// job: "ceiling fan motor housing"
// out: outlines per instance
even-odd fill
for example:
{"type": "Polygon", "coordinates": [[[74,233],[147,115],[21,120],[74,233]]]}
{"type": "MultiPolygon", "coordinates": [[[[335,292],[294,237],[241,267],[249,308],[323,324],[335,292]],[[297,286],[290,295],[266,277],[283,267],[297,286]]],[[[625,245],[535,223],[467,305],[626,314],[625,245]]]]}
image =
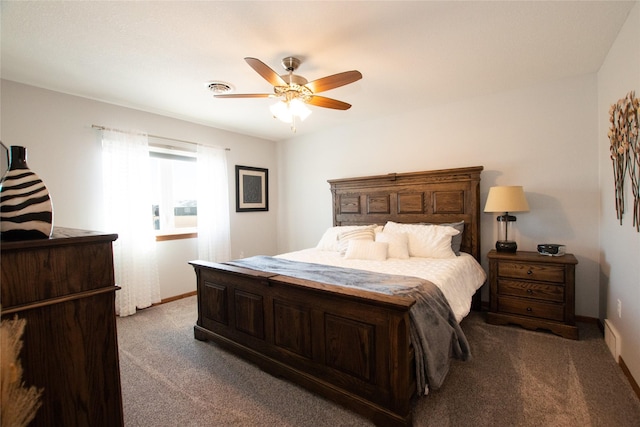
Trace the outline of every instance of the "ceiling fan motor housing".
{"type": "Polygon", "coordinates": [[[281,63],[285,70],[289,72],[293,72],[294,71],[298,68],[301,63],[300,59],[293,57],[285,57],[287,58],[283,58],[281,63]]]}
{"type": "Polygon", "coordinates": [[[293,84],[297,85],[302,86],[308,83],[308,80],[301,76],[292,73],[298,68],[301,63],[300,59],[293,57],[287,57],[282,59],[281,64],[288,74],[284,74],[279,76],[289,85],[293,84]]]}

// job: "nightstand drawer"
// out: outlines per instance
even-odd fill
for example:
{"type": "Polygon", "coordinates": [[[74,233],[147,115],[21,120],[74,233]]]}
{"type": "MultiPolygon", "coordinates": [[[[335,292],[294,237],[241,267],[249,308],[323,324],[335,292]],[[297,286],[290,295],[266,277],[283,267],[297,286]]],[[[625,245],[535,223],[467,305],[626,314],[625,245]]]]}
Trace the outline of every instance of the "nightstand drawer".
{"type": "Polygon", "coordinates": [[[509,297],[498,297],[498,311],[504,313],[508,313],[532,317],[557,321],[564,321],[564,305],[549,303],[509,297]]]}
{"type": "Polygon", "coordinates": [[[563,266],[559,265],[539,264],[531,263],[509,262],[501,261],[498,265],[498,276],[520,279],[534,280],[561,283],[565,283],[565,270],[563,266]]]}
{"type": "Polygon", "coordinates": [[[565,298],[564,286],[530,281],[525,281],[502,279],[498,279],[498,294],[542,300],[563,303],[565,298]]]}

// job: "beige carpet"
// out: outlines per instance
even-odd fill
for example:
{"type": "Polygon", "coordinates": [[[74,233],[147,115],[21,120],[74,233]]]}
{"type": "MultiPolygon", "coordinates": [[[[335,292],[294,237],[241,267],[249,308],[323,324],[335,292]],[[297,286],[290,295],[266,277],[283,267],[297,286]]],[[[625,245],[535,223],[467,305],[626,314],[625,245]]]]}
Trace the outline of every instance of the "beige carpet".
{"type": "MultiPolygon", "coordinates": [[[[473,313],[461,323],[472,347],[473,359],[465,362],[455,361],[443,388],[415,401],[413,413],[414,426],[640,426],[640,402],[610,354],[596,326],[591,324],[579,324],[581,339],[577,341],[567,340],[547,333],[527,331],[517,327],[494,326],[484,323],[483,313],[473,313]]],[[[143,426],[369,426],[368,421],[287,381],[276,378],[228,353],[212,343],[196,341],[193,337],[193,326],[197,318],[196,299],[191,297],[144,310],[133,316],[117,319],[125,422],[126,427],[143,426]]]]}

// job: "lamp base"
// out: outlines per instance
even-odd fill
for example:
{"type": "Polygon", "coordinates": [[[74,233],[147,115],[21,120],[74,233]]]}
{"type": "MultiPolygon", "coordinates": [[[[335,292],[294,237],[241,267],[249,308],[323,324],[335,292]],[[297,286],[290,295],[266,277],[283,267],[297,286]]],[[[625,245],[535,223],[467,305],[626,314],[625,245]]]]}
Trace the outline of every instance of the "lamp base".
{"type": "Polygon", "coordinates": [[[517,245],[515,241],[497,241],[495,246],[497,252],[508,253],[516,253],[517,249],[517,245]]]}

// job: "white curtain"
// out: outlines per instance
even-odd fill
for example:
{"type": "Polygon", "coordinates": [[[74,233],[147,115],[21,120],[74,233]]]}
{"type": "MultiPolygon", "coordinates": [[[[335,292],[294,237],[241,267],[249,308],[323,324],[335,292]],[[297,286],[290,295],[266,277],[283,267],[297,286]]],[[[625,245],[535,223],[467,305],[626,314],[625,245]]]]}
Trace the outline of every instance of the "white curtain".
{"type": "Polygon", "coordinates": [[[231,258],[228,177],[226,157],[226,150],[212,147],[199,145],[197,155],[197,198],[198,258],[202,260],[217,262],[227,261],[231,258]]]}
{"type": "Polygon", "coordinates": [[[118,234],[118,238],[114,243],[115,283],[122,288],[116,292],[116,314],[124,316],[135,314],[137,308],[144,308],[160,301],[160,290],[155,249],[155,238],[152,226],[152,207],[150,197],[150,165],[147,135],[104,130],[102,136],[103,162],[103,186],[106,210],[105,215],[107,229],[118,234]]]}

